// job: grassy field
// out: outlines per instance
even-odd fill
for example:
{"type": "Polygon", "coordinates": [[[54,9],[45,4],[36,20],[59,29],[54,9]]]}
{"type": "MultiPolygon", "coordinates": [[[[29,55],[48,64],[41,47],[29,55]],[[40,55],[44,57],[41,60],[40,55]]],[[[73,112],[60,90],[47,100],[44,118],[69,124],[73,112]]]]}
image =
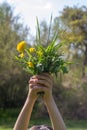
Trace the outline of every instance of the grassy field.
{"type": "MultiPolygon", "coordinates": [[[[9,110],[11,111],[5,110],[0,110],[0,130],[12,130],[12,129],[17,118],[17,116],[20,110],[9,110]]],[[[67,130],[87,130],[87,121],[85,120],[66,120],[65,123],[67,127],[67,130]]],[[[46,118],[42,118],[44,119],[31,119],[30,126],[38,124],[46,124],[50,125],[50,120],[46,118]]]]}

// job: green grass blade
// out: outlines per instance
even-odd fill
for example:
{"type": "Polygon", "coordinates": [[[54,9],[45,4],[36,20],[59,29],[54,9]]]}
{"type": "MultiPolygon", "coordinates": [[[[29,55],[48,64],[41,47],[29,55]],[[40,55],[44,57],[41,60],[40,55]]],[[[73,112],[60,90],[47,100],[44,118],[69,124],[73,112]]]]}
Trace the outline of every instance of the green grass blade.
{"type": "Polygon", "coordinates": [[[37,34],[36,32],[38,44],[41,44],[40,33],[40,29],[38,19],[36,16],[37,28],[37,34]]]}
{"type": "Polygon", "coordinates": [[[52,15],[51,13],[50,23],[48,33],[47,46],[48,44],[50,35],[52,23],[52,15]]]}

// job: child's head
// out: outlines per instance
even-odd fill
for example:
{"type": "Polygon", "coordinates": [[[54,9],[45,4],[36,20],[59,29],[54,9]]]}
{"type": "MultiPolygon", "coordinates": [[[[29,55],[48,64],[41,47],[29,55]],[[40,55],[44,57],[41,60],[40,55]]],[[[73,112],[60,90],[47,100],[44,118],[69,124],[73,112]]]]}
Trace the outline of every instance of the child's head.
{"type": "Polygon", "coordinates": [[[36,126],[32,126],[29,130],[54,130],[52,128],[46,125],[34,125],[36,126]]]}

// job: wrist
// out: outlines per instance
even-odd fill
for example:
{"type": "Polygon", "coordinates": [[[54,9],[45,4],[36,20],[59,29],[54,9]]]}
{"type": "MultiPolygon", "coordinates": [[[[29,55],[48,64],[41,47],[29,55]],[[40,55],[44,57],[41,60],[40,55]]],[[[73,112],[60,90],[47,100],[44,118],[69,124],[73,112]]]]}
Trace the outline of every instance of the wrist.
{"type": "Polygon", "coordinates": [[[34,104],[36,100],[36,98],[34,98],[28,94],[27,98],[27,102],[31,102],[29,103],[34,104]]]}
{"type": "Polygon", "coordinates": [[[50,95],[49,95],[45,98],[44,96],[44,100],[45,104],[48,104],[52,102],[53,98],[52,94],[50,95]]]}

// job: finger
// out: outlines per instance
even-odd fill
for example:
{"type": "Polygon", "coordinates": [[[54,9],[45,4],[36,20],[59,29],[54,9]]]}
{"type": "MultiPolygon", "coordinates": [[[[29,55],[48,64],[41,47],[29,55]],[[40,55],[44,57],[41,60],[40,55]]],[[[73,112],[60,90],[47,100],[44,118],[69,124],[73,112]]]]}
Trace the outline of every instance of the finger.
{"type": "Polygon", "coordinates": [[[47,79],[47,81],[43,79],[39,80],[41,79],[37,80],[32,80],[29,82],[29,86],[34,86],[35,85],[45,87],[52,88],[52,84],[50,80],[49,82],[47,79]]]}
{"type": "Polygon", "coordinates": [[[32,89],[33,93],[34,91],[35,93],[44,91],[43,87],[39,86],[33,86],[32,89]]]}
{"type": "Polygon", "coordinates": [[[38,80],[37,84],[39,84],[41,86],[46,87],[50,87],[51,85],[48,81],[44,80],[38,80]]]}
{"type": "Polygon", "coordinates": [[[38,78],[38,82],[40,80],[44,80],[44,82],[48,82],[50,84],[54,83],[52,82],[54,81],[50,78],[51,77],[44,74],[43,75],[39,75],[37,76],[38,78]]]}
{"type": "Polygon", "coordinates": [[[31,79],[38,78],[38,75],[35,75],[30,78],[31,79]]]}
{"type": "Polygon", "coordinates": [[[43,73],[42,75],[48,77],[51,81],[53,79],[51,75],[52,74],[47,73],[43,73]]]}
{"type": "Polygon", "coordinates": [[[53,79],[51,75],[47,73],[43,73],[41,74],[32,76],[30,79],[36,79],[40,78],[42,79],[46,79],[49,78],[52,82],[53,79]]]}
{"type": "Polygon", "coordinates": [[[29,86],[30,84],[35,85],[39,85],[40,84],[45,86],[49,86],[50,84],[50,80],[45,81],[47,80],[43,79],[36,80],[38,79],[36,79],[31,79],[29,82],[29,86]]]}
{"type": "Polygon", "coordinates": [[[38,81],[38,79],[34,78],[33,80],[32,77],[29,81],[29,85],[31,83],[37,83],[38,81]]]}
{"type": "Polygon", "coordinates": [[[29,84],[32,80],[33,81],[35,80],[33,79],[38,80],[37,76],[33,75],[35,76],[30,77],[29,81],[28,82],[29,84]]]}
{"type": "Polygon", "coordinates": [[[53,81],[52,77],[48,74],[46,73],[44,73],[40,75],[35,75],[30,78],[29,85],[30,83],[34,84],[37,83],[35,84],[40,83],[41,84],[49,87],[49,85],[53,85],[53,81]]]}
{"type": "Polygon", "coordinates": [[[33,87],[37,84],[29,84],[29,88],[35,88],[33,87]]]}
{"type": "Polygon", "coordinates": [[[52,77],[48,74],[44,73],[40,75],[37,75],[37,78],[46,79],[52,80],[52,77]]]}

